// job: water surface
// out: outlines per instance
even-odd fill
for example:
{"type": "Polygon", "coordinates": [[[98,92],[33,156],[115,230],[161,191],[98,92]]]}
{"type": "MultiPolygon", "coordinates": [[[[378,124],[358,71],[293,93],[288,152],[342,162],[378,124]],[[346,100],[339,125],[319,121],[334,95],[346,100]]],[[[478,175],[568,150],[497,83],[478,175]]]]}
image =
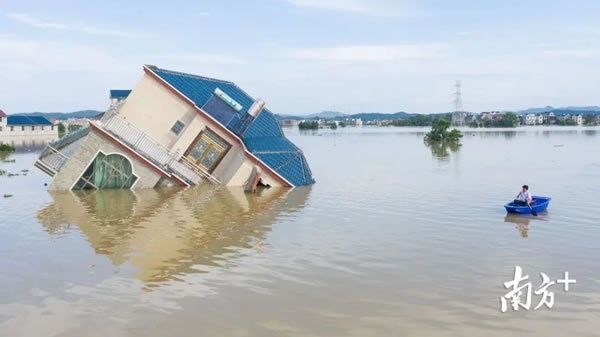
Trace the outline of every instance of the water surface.
{"type": "Polygon", "coordinates": [[[429,148],[422,143],[424,129],[364,127],[312,132],[285,131],[305,153],[318,184],[293,190],[271,189],[251,197],[234,188],[202,186],[190,189],[48,193],[44,184],[51,180],[32,166],[39,150],[24,148],[10,157],[15,163],[0,162],[1,169],[15,173],[28,168],[27,176],[0,177],[0,195],[13,194],[0,200],[0,336],[478,336],[593,336],[600,327],[600,299],[598,203],[600,194],[600,128],[521,128],[514,130],[467,130],[460,148],[429,148]],[[566,270],[578,280],[568,293],[555,287],[555,308],[501,313],[499,299],[506,291],[501,284],[511,279],[515,265],[521,265],[537,287],[540,271],[557,280],[566,270]],[[502,205],[515,196],[521,184],[528,183],[533,194],[553,197],[549,211],[537,217],[507,216],[502,205]]]}

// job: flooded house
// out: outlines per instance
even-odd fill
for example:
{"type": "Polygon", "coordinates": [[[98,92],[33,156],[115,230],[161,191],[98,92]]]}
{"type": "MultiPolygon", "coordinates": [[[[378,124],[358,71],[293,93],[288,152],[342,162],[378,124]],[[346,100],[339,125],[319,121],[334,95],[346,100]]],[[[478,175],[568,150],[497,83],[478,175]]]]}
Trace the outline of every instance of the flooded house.
{"type": "Polygon", "coordinates": [[[89,125],[48,144],[34,165],[54,178],[49,190],[116,189],[136,189],[178,185],[189,186],[205,183],[233,186],[243,186],[254,180],[257,185],[293,187],[315,183],[304,153],[286,137],[273,113],[266,108],[263,100],[253,98],[232,82],[168,70],[146,65],[141,79],[132,91],[111,91],[111,105],[100,120],[90,120],[89,125]]]}

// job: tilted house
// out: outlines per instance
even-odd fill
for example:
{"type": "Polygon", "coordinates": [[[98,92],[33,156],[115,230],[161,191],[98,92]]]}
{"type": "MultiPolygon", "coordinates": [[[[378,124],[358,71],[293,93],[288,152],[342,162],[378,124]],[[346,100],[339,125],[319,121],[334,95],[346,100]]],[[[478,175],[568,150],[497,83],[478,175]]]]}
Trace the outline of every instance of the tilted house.
{"type": "Polygon", "coordinates": [[[254,99],[232,82],[214,79],[162,69],[152,66],[144,66],[144,75],[135,88],[124,99],[113,103],[100,121],[90,121],[90,127],[68,135],[48,145],[35,165],[55,178],[49,189],[55,190],[109,188],[148,188],[175,184],[189,186],[205,182],[235,186],[245,185],[253,175],[259,172],[262,185],[295,187],[314,183],[310,169],[302,151],[285,137],[274,115],[264,107],[264,101],[254,99]]]}

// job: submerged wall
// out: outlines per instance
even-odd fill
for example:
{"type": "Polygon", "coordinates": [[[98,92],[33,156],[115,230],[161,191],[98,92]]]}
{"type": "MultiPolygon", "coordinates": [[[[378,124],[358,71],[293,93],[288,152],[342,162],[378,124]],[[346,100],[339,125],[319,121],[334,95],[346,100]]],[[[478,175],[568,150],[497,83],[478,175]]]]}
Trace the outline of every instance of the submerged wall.
{"type": "Polygon", "coordinates": [[[83,140],[78,148],[55,176],[49,188],[50,191],[70,190],[96,156],[98,151],[102,151],[106,155],[114,153],[120,154],[128,159],[132,166],[133,172],[138,178],[133,187],[135,189],[151,188],[155,187],[160,180],[162,176],[142,162],[136,159],[109,140],[92,129],[92,130],[83,140]]]}

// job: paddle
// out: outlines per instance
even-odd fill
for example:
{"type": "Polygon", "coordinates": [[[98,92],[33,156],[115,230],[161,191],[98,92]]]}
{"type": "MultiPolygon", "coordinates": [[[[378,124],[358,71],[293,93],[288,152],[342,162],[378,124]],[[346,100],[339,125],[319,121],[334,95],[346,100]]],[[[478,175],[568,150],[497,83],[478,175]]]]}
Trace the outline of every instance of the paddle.
{"type": "Polygon", "coordinates": [[[531,214],[534,216],[538,216],[538,213],[534,211],[532,207],[531,207],[529,203],[527,203],[527,204],[531,211],[531,214]]]}

